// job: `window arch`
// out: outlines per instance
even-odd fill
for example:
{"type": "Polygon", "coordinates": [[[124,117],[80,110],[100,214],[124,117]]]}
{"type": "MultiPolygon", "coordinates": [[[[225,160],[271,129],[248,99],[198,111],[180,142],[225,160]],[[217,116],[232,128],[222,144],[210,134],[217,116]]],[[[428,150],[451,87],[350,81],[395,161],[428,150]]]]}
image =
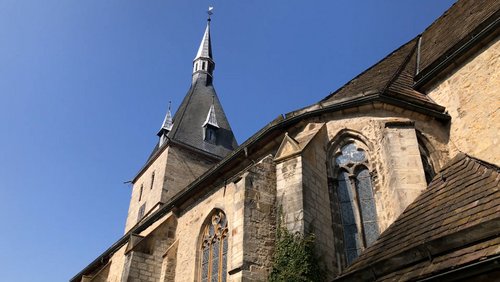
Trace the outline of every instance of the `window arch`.
{"type": "Polygon", "coordinates": [[[352,141],[343,145],[334,156],[333,160],[336,182],[333,186],[337,195],[341,224],[343,231],[343,243],[347,265],[350,264],[357,257],[358,257],[363,249],[369,246],[378,238],[379,232],[371,175],[368,166],[368,159],[365,150],[357,146],[355,142],[352,141]]]}
{"type": "Polygon", "coordinates": [[[202,227],[201,239],[201,243],[199,247],[200,258],[199,261],[199,281],[204,282],[225,282],[227,279],[227,264],[228,242],[228,225],[227,218],[223,211],[219,210],[216,210],[211,213],[202,227]]]}

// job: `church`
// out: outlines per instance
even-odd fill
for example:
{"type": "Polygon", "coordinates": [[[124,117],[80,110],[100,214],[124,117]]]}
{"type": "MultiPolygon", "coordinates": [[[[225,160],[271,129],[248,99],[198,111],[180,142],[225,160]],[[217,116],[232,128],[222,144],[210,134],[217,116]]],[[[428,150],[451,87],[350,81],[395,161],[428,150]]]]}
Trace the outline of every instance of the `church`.
{"type": "Polygon", "coordinates": [[[192,84],[174,115],[169,109],[157,133],[158,142],[147,160],[134,178],[124,235],[69,281],[76,282],[109,281],[267,281],[273,266],[278,227],[296,234],[314,234],[315,251],[327,281],[491,281],[500,274],[500,41],[500,0],[459,0],[424,31],[320,101],[276,118],[239,146],[213,86],[215,63],[213,59],[209,17],[192,69],[192,84]]]}

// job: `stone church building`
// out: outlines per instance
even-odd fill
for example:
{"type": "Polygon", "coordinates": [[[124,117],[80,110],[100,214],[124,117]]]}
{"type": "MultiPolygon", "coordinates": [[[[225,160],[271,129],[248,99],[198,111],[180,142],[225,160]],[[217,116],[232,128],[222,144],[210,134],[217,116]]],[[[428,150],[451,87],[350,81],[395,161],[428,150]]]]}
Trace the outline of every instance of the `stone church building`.
{"type": "Polygon", "coordinates": [[[216,64],[213,59],[209,20],[193,64],[192,85],[173,117],[169,109],[158,133],[158,144],[134,179],[124,235],[74,277],[72,281],[266,281],[272,265],[278,223],[293,232],[314,233],[316,251],[329,281],[361,281],[456,280],[491,281],[500,274],[500,193],[499,189],[500,137],[500,0],[460,0],[424,31],[320,101],[276,118],[242,144],[238,145],[212,83],[216,64]]]}

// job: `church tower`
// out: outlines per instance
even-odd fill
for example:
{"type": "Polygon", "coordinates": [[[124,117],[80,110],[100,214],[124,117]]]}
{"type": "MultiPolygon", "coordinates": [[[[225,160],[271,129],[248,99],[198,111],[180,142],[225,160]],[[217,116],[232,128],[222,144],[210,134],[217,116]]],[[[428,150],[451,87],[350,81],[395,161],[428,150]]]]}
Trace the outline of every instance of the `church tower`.
{"type": "Polygon", "coordinates": [[[238,146],[228,121],[213,85],[213,75],[215,64],[212,54],[210,27],[211,20],[209,15],[204,34],[193,62],[192,82],[188,91],[173,118],[169,106],[163,122],[157,134],[159,138],[158,142],[146,163],[133,180],[133,188],[125,231],[127,232],[144,218],[159,208],[216,163],[226,156],[238,146]]]}

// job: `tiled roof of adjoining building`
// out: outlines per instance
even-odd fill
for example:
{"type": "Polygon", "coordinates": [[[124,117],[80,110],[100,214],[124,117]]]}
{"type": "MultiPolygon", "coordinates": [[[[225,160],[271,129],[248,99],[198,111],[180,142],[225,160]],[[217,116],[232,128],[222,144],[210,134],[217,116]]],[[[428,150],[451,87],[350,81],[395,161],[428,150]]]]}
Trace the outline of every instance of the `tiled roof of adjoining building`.
{"type": "Polygon", "coordinates": [[[206,83],[207,75],[199,77],[191,87],[173,118],[173,127],[171,131],[168,135],[173,140],[178,141],[212,154],[222,158],[238,147],[236,140],[230,126],[214,88],[212,84],[206,83]],[[212,106],[213,106],[219,127],[217,144],[213,144],[204,141],[202,127],[212,106]]]}
{"type": "MultiPolygon", "coordinates": [[[[461,267],[469,266],[475,262],[488,260],[492,256],[499,253],[500,245],[500,236],[492,239],[457,250],[442,256],[437,257],[432,260],[433,261],[427,260],[409,267],[379,278],[376,280],[383,281],[407,281],[428,278],[434,273],[439,272],[439,277],[445,277],[445,275],[451,275],[453,271],[459,271],[461,267]],[[448,270],[448,273],[443,271],[448,270]]],[[[466,273],[462,272],[458,274],[461,279],[467,279],[469,274],[473,277],[474,273],[466,273]]]]}
{"type": "Polygon", "coordinates": [[[360,257],[353,262],[336,281],[356,281],[360,279],[382,280],[391,279],[399,280],[403,276],[407,278],[423,278],[450,268],[454,268],[493,256],[500,256],[500,241],[498,237],[500,233],[500,167],[486,163],[461,153],[450,161],[433,180],[427,189],[411,204],[406,209],[396,221],[384,231],[374,244],[363,252],[360,257]]]}

